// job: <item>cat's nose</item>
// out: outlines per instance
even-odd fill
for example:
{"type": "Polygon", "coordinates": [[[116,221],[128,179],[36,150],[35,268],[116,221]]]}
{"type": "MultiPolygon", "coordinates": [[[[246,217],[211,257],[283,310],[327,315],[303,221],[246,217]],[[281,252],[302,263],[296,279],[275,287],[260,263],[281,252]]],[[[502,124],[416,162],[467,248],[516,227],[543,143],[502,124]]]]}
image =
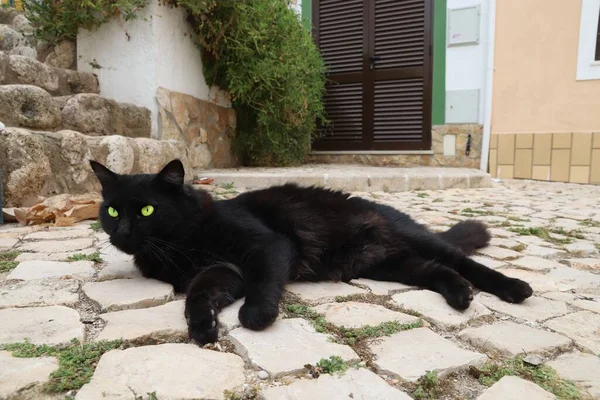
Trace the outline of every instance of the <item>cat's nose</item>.
{"type": "Polygon", "coordinates": [[[117,232],[119,236],[126,237],[131,236],[131,228],[130,224],[126,221],[124,220],[120,222],[118,227],[117,232]]]}

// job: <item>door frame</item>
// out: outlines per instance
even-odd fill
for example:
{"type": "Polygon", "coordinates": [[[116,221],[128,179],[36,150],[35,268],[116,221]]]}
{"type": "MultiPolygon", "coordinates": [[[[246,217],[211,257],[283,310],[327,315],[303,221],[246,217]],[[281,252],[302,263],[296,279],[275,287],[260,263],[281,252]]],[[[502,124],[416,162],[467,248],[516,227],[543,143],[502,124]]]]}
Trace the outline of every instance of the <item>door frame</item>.
{"type": "MultiPolygon", "coordinates": [[[[424,0],[425,10],[424,39],[423,50],[424,54],[423,67],[413,67],[407,68],[403,71],[397,71],[370,69],[370,57],[374,55],[375,45],[375,0],[363,0],[363,70],[359,72],[353,72],[337,74],[337,78],[333,82],[343,83],[356,82],[356,76],[360,74],[363,78],[363,127],[362,131],[363,143],[338,141],[334,142],[314,142],[312,146],[314,151],[354,151],[359,152],[420,151],[430,151],[432,147],[433,67],[433,34],[434,0],[424,0]],[[406,143],[401,142],[391,143],[374,143],[374,96],[375,82],[379,80],[409,78],[411,77],[423,77],[424,92],[423,101],[424,106],[423,115],[422,140],[418,142],[406,143]]],[[[320,0],[303,0],[311,2],[312,35],[316,45],[319,46],[319,10],[320,0]]]]}

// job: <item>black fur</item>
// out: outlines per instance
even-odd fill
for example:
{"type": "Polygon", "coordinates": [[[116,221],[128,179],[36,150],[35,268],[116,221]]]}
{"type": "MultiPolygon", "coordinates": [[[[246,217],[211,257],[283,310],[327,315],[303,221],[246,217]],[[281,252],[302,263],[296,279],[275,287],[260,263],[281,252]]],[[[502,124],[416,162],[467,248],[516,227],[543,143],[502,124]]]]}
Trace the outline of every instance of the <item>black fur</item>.
{"type": "Polygon", "coordinates": [[[145,276],[171,283],[179,293],[187,291],[185,314],[188,322],[190,337],[203,344],[217,340],[216,314],[224,307],[245,295],[245,303],[238,313],[242,326],[259,331],[272,324],[278,315],[278,307],[284,286],[291,281],[347,281],[361,277],[377,280],[394,281],[426,288],[440,293],[453,308],[467,309],[473,298],[471,285],[496,295],[505,301],[519,303],[532,295],[532,288],[523,281],[507,277],[468,258],[475,249],[486,246],[491,238],[484,224],[474,221],[461,222],[446,232],[435,234],[394,208],[343,193],[314,187],[302,188],[291,184],[245,193],[231,200],[214,201],[207,192],[183,185],[184,171],[180,161],[170,162],[158,175],[117,175],[95,162],[90,163],[102,184],[104,200],[100,213],[100,220],[113,245],[134,257],[136,265],[145,276]],[[140,214],[145,205],[154,206],[154,213],[146,218],[140,214]],[[109,217],[107,207],[114,207],[119,213],[117,218],[109,217]]]}

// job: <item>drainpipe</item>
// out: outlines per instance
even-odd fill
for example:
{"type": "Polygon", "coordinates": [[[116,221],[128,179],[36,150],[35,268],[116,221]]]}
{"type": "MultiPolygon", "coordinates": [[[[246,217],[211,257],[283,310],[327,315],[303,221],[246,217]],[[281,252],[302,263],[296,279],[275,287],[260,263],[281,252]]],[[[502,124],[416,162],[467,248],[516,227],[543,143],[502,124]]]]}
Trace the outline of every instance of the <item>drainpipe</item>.
{"type": "Polygon", "coordinates": [[[491,130],[492,104],[493,92],[494,59],[495,37],[496,7],[496,0],[488,0],[488,36],[487,57],[486,70],[485,93],[484,116],[484,121],[482,143],[480,170],[487,172],[489,157],[491,130]]]}

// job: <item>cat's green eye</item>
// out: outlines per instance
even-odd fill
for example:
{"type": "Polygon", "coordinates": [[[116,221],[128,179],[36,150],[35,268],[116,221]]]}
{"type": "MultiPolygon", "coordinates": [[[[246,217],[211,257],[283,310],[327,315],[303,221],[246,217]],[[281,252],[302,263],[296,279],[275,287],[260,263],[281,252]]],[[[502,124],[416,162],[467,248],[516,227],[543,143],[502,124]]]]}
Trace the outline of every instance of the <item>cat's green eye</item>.
{"type": "Polygon", "coordinates": [[[112,207],[108,207],[107,212],[109,216],[115,218],[119,215],[117,210],[116,209],[112,207]]]}
{"type": "Polygon", "coordinates": [[[143,207],[141,211],[141,214],[146,217],[150,216],[154,212],[154,208],[152,205],[148,205],[144,207],[143,207]]]}

